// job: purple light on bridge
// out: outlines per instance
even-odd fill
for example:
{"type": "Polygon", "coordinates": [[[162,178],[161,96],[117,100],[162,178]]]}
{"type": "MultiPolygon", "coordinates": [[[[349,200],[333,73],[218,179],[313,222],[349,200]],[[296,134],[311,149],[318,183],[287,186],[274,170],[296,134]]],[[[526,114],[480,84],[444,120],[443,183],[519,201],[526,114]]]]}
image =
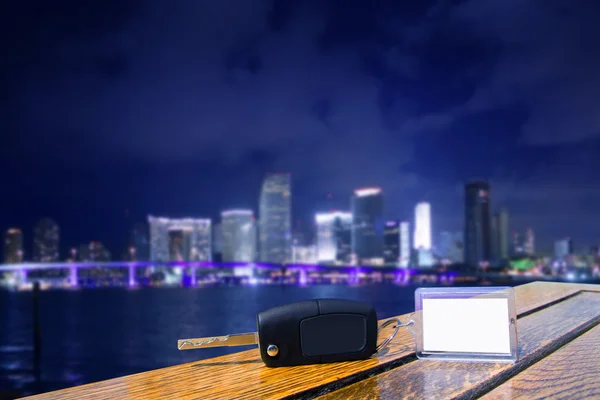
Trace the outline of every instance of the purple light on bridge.
{"type": "Polygon", "coordinates": [[[399,270],[396,272],[395,283],[403,286],[408,285],[409,281],[410,281],[411,271],[407,269],[402,269],[404,270],[399,270]]]}
{"type": "Polygon", "coordinates": [[[302,268],[304,269],[299,269],[299,278],[298,282],[300,286],[305,286],[307,283],[307,274],[306,269],[302,268]]]}
{"type": "Polygon", "coordinates": [[[69,267],[69,282],[71,287],[76,287],[78,286],[77,271],[77,267],[74,265],[69,267]]]}
{"type": "Polygon", "coordinates": [[[356,268],[350,273],[349,282],[352,285],[357,285],[359,282],[359,277],[360,269],[356,268]]]}
{"type": "Polygon", "coordinates": [[[402,283],[403,275],[404,275],[402,271],[397,271],[395,274],[395,284],[400,284],[402,283]]]}
{"type": "Polygon", "coordinates": [[[135,271],[135,266],[133,265],[129,265],[128,270],[128,284],[129,288],[135,287],[136,286],[135,271]]]}
{"type": "Polygon", "coordinates": [[[191,273],[190,286],[191,286],[195,287],[197,284],[197,272],[196,267],[191,267],[191,273]]]}
{"type": "Polygon", "coordinates": [[[402,284],[404,285],[408,285],[410,282],[411,272],[410,270],[406,270],[404,275],[403,278],[402,284]]]}

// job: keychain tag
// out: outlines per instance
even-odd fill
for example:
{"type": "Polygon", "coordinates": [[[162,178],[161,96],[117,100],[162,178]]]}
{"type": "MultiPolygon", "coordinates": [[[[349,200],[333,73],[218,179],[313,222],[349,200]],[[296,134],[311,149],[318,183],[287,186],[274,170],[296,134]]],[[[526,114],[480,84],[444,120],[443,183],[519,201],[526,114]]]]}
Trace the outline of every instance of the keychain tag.
{"type": "Polygon", "coordinates": [[[518,358],[517,321],[514,289],[509,287],[453,287],[451,288],[418,288],[415,293],[415,320],[416,354],[419,359],[424,359],[505,362],[516,362],[518,358]]]}

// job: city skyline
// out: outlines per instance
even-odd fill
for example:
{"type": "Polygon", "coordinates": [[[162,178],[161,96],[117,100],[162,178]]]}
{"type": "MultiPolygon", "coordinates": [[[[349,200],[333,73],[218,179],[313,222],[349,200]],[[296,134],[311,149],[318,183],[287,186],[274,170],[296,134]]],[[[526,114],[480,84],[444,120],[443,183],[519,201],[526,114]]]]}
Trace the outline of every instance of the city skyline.
{"type": "Polygon", "coordinates": [[[201,215],[216,218],[223,208],[255,208],[265,171],[290,171],[295,195],[293,227],[312,223],[314,210],[346,209],[347,194],[357,187],[376,186],[386,189],[386,219],[409,219],[409,210],[419,201],[431,202],[435,230],[461,230],[462,184],[471,179],[485,179],[494,187],[494,205],[509,209],[514,230],[536,229],[536,247],[549,248],[555,238],[570,235],[578,246],[592,246],[598,236],[600,191],[599,124],[593,100],[598,97],[599,65],[593,40],[599,4],[571,2],[558,9],[549,3],[508,1],[420,2],[408,3],[386,0],[379,2],[301,2],[258,0],[250,5],[233,2],[170,2],[158,4],[107,1],[92,5],[66,0],[59,12],[40,8],[33,17],[28,6],[18,4],[5,11],[9,29],[16,39],[8,44],[0,76],[2,81],[0,131],[7,133],[0,160],[6,192],[0,212],[0,227],[21,226],[25,233],[44,215],[59,221],[65,242],[101,240],[113,249],[126,240],[131,225],[151,214],[178,217],[201,215]]]}
{"type": "MultiPolygon", "coordinates": [[[[384,195],[381,187],[356,188],[349,200],[351,212],[332,210],[328,212],[316,212],[311,240],[306,241],[304,233],[292,232],[284,222],[291,220],[292,208],[291,177],[289,173],[266,174],[261,190],[258,222],[251,209],[232,209],[221,211],[219,221],[208,218],[179,218],[147,216],[147,227],[137,222],[131,229],[127,249],[119,259],[123,260],[178,261],[213,261],[214,257],[226,262],[262,262],[279,263],[296,262],[296,251],[315,251],[311,262],[381,265],[392,263],[404,268],[409,263],[416,263],[421,267],[428,267],[449,257],[446,261],[474,266],[481,266],[506,260],[515,256],[536,256],[535,232],[528,227],[522,238],[514,228],[509,234],[509,213],[504,207],[495,212],[490,204],[491,187],[487,181],[472,181],[464,185],[465,226],[463,232],[432,231],[431,204],[422,201],[416,204],[414,211],[414,227],[411,233],[409,221],[391,220],[383,223],[384,195]],[[411,235],[414,254],[410,254],[411,235]]],[[[39,262],[57,262],[61,260],[59,252],[60,226],[50,218],[42,218],[34,228],[33,258],[28,259],[23,247],[23,232],[18,228],[9,228],[4,235],[4,261],[12,264],[19,260],[39,262]]],[[[94,260],[100,257],[90,257],[91,252],[101,254],[102,259],[111,260],[110,252],[100,240],[70,248],[68,260],[94,260]]],[[[589,249],[579,249],[581,255],[598,248],[596,244],[589,249]]],[[[557,245],[563,238],[553,240],[552,244],[555,254],[557,245]]],[[[571,251],[573,238],[568,237],[571,251]]]]}

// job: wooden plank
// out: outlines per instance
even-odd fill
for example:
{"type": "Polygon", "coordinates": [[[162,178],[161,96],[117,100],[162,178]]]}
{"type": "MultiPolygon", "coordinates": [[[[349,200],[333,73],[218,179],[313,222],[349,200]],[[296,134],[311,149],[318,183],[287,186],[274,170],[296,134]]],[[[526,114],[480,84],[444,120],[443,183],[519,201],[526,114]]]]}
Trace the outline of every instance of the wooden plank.
{"type": "MultiPolygon", "coordinates": [[[[414,357],[414,337],[406,330],[400,330],[397,336],[381,354],[368,360],[342,363],[270,369],[264,366],[256,349],[123,377],[113,379],[31,397],[31,399],[71,399],[120,398],[125,397],[133,399],[253,399],[257,398],[278,399],[324,389],[332,390],[405,363],[410,357],[414,357]]],[[[517,305],[520,313],[529,312],[535,309],[575,294],[582,290],[600,290],[600,288],[589,285],[563,284],[555,284],[540,282],[516,287],[517,305]]],[[[404,322],[407,316],[399,316],[404,322]]]]}
{"type": "Polygon", "coordinates": [[[499,399],[547,399],[558,398],[581,399],[600,398],[600,325],[596,327],[586,333],[532,366],[484,396],[484,400],[499,399]]]}
{"type": "Polygon", "coordinates": [[[518,321],[519,343],[519,362],[514,364],[492,363],[474,363],[426,360],[418,360],[351,385],[339,390],[320,397],[321,400],[345,399],[357,398],[364,399],[395,399],[400,397],[406,399],[437,399],[474,398],[488,391],[544,357],[586,330],[600,322],[600,293],[590,293],[586,292],[528,316],[518,321]]]}
{"type": "Polygon", "coordinates": [[[557,301],[560,301],[567,297],[574,295],[582,291],[600,291],[600,285],[582,284],[551,282],[534,282],[529,284],[523,285],[516,287],[516,300],[517,314],[522,315],[533,311],[539,308],[557,301]]]}

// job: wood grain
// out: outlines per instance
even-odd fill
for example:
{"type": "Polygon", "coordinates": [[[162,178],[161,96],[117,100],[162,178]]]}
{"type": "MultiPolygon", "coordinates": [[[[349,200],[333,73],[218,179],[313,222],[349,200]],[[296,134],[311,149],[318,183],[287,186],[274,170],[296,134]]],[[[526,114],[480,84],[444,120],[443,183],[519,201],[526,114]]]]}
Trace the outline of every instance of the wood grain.
{"type": "MultiPolygon", "coordinates": [[[[118,398],[141,399],[254,399],[258,398],[271,399],[279,399],[291,396],[311,396],[317,393],[324,393],[366,378],[407,362],[414,360],[414,337],[406,330],[400,330],[398,334],[389,347],[376,357],[362,361],[282,368],[267,368],[262,362],[257,349],[228,355],[113,379],[31,397],[29,399],[95,399],[118,398]]],[[[600,287],[589,285],[563,284],[555,284],[543,282],[524,285],[516,287],[517,311],[521,313],[530,312],[545,305],[573,295],[583,290],[596,290],[600,291],[600,287]]],[[[380,388],[368,385],[364,390],[376,391],[380,388]]],[[[404,321],[408,319],[406,315],[399,317],[404,321]]]]}
{"type": "Polygon", "coordinates": [[[581,292],[582,291],[593,291],[600,292],[600,285],[551,282],[535,282],[528,284],[516,287],[516,306],[518,315],[522,315],[533,311],[539,308],[581,292]]]}
{"type": "Polygon", "coordinates": [[[552,399],[557,398],[584,399],[600,398],[600,325],[591,330],[529,368],[481,398],[486,400],[499,399],[552,399]]]}
{"type": "Polygon", "coordinates": [[[351,385],[321,397],[320,400],[345,399],[396,399],[400,397],[404,399],[435,399],[474,398],[488,391],[544,357],[594,325],[600,323],[600,293],[583,293],[564,301],[518,320],[519,344],[519,362],[514,364],[492,363],[476,363],[424,360],[416,361],[351,385]]]}

